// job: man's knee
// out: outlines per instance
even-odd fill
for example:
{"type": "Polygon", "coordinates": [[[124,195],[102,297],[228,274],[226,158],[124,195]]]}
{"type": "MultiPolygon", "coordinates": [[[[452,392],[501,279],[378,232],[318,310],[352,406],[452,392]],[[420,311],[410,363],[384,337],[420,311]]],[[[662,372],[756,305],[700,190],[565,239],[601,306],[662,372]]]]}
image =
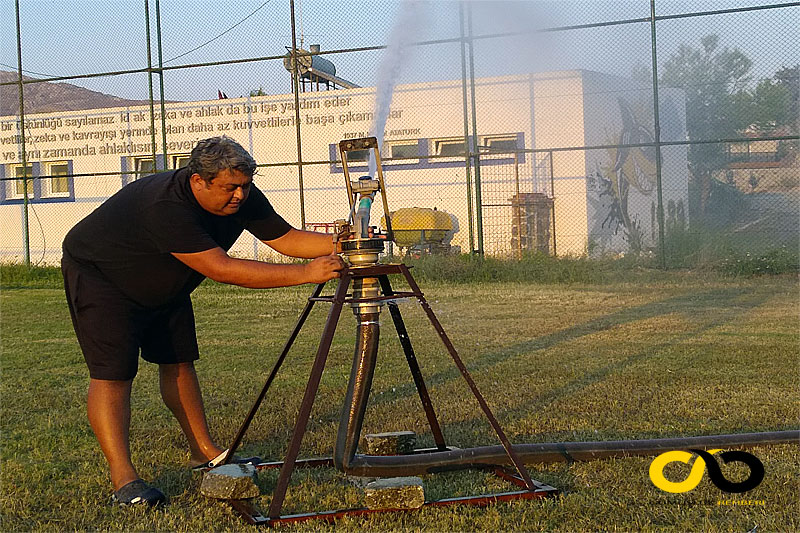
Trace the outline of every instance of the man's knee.
{"type": "Polygon", "coordinates": [[[196,372],[193,362],[180,362],[182,363],[166,364],[159,364],[159,374],[162,386],[164,381],[176,381],[188,377],[196,379],[196,372]]]}

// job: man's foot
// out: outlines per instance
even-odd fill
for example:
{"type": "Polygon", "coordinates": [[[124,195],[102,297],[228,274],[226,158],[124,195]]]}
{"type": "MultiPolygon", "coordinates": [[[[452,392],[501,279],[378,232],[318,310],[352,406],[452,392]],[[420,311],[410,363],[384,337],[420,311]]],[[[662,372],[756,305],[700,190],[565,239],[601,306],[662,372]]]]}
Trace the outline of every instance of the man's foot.
{"type": "Polygon", "coordinates": [[[112,502],[122,506],[146,504],[148,506],[153,507],[165,503],[166,499],[165,495],[158,489],[148,484],[141,479],[137,479],[128,483],[112,494],[112,502]]]}

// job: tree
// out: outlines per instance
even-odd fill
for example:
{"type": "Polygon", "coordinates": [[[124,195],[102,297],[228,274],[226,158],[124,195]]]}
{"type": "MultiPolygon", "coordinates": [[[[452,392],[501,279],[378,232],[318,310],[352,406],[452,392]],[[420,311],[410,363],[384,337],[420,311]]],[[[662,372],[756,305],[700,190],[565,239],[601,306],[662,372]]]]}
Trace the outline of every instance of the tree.
{"type": "MultiPolygon", "coordinates": [[[[745,90],[752,61],[738,49],[720,48],[718,35],[707,35],[701,39],[701,49],[682,44],[676,53],[669,57],[661,67],[660,84],[684,89],[686,98],[687,135],[690,141],[709,141],[737,137],[739,131],[746,129],[751,123],[752,115],[745,111],[751,98],[745,90]]],[[[688,159],[692,178],[698,194],[694,202],[690,201],[695,217],[705,212],[712,185],[712,172],[724,166],[727,160],[724,143],[690,144],[688,159]]]]}
{"type": "Polygon", "coordinates": [[[773,77],[777,83],[786,88],[789,94],[789,106],[788,113],[791,126],[793,126],[793,131],[797,134],[798,122],[798,118],[800,118],[800,64],[790,67],[784,67],[777,71],[773,77]]]}

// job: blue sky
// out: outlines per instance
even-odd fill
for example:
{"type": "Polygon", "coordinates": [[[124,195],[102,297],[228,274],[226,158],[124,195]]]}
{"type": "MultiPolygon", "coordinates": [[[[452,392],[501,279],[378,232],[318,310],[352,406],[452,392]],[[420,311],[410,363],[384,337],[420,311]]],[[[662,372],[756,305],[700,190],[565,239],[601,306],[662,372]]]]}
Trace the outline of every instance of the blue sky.
{"type": "MultiPolygon", "coordinates": [[[[23,66],[28,75],[71,75],[146,67],[144,2],[140,0],[21,0],[23,66]]],[[[289,0],[210,0],[161,0],[164,60],[181,57],[165,64],[171,65],[283,54],[291,43],[289,0]],[[195,51],[182,55],[239,23],[233,30],[195,51]]],[[[650,31],[647,23],[630,25],[479,41],[476,45],[476,72],[478,76],[582,68],[628,76],[635,63],[650,64],[650,31]]],[[[702,35],[719,33],[722,46],[739,47],[754,61],[753,76],[762,78],[799,61],[800,7],[667,21],[658,23],[659,59],[666,59],[682,42],[697,46],[702,35]]],[[[385,44],[404,4],[388,0],[296,0],[299,32],[301,26],[306,45],[318,43],[325,50],[385,44]]],[[[546,27],[645,17],[649,15],[649,0],[575,1],[472,2],[475,33],[516,32],[546,27]]],[[[167,99],[184,100],[214,99],[218,88],[237,97],[261,86],[268,93],[289,93],[289,75],[277,61],[166,72],[165,87],[167,99]]],[[[460,78],[460,45],[453,43],[417,48],[402,58],[401,83],[460,78]]],[[[458,36],[458,2],[438,0],[422,4],[414,27],[402,28],[416,39],[444,39],[458,36]]],[[[375,85],[383,51],[327,56],[337,65],[337,74],[362,86],[375,85]]],[[[76,81],[81,86],[127,98],[147,98],[146,75],[137,74],[76,81]]],[[[13,0],[0,0],[0,69],[15,70],[17,61],[13,0]]],[[[740,0],[699,0],[691,2],[658,1],[657,14],[666,14],[781,2],[740,0]]],[[[154,22],[155,1],[151,0],[151,18],[154,22]]]]}

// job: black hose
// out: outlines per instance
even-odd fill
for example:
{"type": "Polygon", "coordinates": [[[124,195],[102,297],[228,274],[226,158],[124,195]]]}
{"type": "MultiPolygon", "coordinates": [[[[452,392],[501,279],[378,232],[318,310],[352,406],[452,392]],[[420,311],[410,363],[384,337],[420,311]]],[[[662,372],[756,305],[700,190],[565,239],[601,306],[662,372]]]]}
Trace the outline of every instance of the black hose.
{"type": "MultiPolygon", "coordinates": [[[[509,456],[501,445],[393,456],[376,456],[356,454],[376,363],[379,337],[378,313],[358,313],[357,339],[351,373],[336,440],[333,461],[336,468],[350,475],[374,477],[398,477],[477,467],[497,466],[510,464],[509,456]]],[[[653,439],[589,442],[565,442],[513,445],[514,450],[524,463],[543,463],[587,461],[605,458],[653,455],[672,450],[725,448],[787,443],[800,444],[800,430],[653,439]]]]}
{"type": "Polygon", "coordinates": [[[377,358],[379,335],[378,313],[358,313],[357,339],[352,368],[347,391],[342,410],[334,451],[334,464],[337,469],[348,472],[357,449],[377,358]]]}
{"type": "MultiPolygon", "coordinates": [[[[594,442],[569,442],[513,445],[514,449],[525,463],[542,463],[588,461],[602,458],[653,455],[672,450],[724,448],[789,443],[800,444],[800,430],[771,432],[636,440],[594,442]]],[[[346,472],[355,476],[392,477],[414,475],[467,468],[509,464],[509,458],[501,445],[447,451],[393,456],[379,456],[357,455],[351,460],[346,472]]]]}

